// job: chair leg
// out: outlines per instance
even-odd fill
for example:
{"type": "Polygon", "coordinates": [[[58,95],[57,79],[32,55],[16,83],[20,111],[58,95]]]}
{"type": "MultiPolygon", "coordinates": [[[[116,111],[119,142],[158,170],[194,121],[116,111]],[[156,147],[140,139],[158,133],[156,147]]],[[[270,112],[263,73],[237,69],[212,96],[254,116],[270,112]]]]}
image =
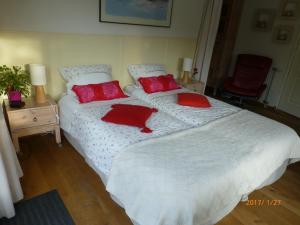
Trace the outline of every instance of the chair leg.
{"type": "Polygon", "coordinates": [[[241,106],[242,108],[243,104],[243,98],[241,96],[239,99],[239,106],[241,106]]]}

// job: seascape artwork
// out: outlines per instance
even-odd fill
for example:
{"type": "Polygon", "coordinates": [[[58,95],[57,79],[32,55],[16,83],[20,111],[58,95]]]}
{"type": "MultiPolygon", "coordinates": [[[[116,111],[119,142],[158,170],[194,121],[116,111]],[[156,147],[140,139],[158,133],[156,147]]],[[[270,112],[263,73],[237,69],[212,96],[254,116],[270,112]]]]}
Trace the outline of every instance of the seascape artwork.
{"type": "Polygon", "coordinates": [[[101,16],[100,21],[103,22],[123,23],[132,24],[146,25],[157,26],[170,26],[171,20],[172,0],[101,0],[101,16]]]}

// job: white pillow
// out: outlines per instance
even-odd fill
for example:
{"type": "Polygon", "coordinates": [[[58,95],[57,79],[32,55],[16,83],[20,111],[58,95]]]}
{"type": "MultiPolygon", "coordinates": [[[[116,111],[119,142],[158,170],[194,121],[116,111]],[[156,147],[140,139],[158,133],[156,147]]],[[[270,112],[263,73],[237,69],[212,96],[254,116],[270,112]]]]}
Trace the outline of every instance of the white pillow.
{"type": "Polygon", "coordinates": [[[164,65],[154,64],[139,64],[137,65],[129,65],[128,69],[129,73],[133,78],[135,80],[136,84],[139,84],[138,79],[141,77],[145,77],[158,76],[167,74],[164,65]]]}
{"type": "Polygon", "coordinates": [[[80,74],[72,76],[72,78],[70,78],[68,83],[66,84],[67,88],[67,94],[69,95],[76,96],[74,92],[72,91],[72,87],[75,85],[80,85],[95,84],[107,82],[112,81],[112,78],[110,74],[104,73],[88,73],[84,74],[80,74]]]}
{"type": "Polygon", "coordinates": [[[84,65],[67,67],[63,67],[59,69],[59,71],[61,75],[66,82],[69,82],[72,78],[73,76],[85,74],[96,73],[105,73],[111,75],[111,70],[112,72],[111,66],[106,64],[98,64],[96,65],[84,65]]]}

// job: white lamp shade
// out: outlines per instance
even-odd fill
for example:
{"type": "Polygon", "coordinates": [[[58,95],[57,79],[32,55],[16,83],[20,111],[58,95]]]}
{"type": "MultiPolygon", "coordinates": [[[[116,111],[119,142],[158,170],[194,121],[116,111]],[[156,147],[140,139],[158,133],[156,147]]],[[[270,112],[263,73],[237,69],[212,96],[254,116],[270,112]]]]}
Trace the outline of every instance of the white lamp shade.
{"type": "Polygon", "coordinates": [[[184,58],[183,63],[183,71],[191,72],[193,63],[193,60],[190,58],[184,58]]]}
{"type": "Polygon", "coordinates": [[[31,81],[31,84],[37,86],[41,86],[46,84],[46,70],[44,65],[40,64],[29,64],[29,69],[31,81]]]}

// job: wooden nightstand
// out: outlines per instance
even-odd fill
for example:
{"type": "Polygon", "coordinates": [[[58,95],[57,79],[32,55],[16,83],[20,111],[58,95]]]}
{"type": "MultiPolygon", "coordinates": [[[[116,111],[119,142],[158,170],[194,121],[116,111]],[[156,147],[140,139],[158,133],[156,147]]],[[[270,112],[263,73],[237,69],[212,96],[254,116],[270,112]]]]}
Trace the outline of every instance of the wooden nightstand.
{"type": "Polygon", "coordinates": [[[3,110],[9,125],[10,130],[12,138],[16,151],[19,152],[20,150],[18,138],[21,137],[36,134],[50,132],[54,132],[57,144],[61,145],[61,141],[60,130],[58,115],[58,108],[56,103],[49,97],[47,97],[47,103],[39,104],[35,102],[34,98],[25,98],[21,100],[25,102],[25,106],[21,108],[11,108],[7,99],[3,101],[3,110]]]}
{"type": "Polygon", "coordinates": [[[177,83],[184,87],[193,91],[196,92],[203,94],[204,92],[204,83],[200,81],[191,81],[188,83],[183,83],[182,81],[178,80],[177,79],[177,83]]]}

